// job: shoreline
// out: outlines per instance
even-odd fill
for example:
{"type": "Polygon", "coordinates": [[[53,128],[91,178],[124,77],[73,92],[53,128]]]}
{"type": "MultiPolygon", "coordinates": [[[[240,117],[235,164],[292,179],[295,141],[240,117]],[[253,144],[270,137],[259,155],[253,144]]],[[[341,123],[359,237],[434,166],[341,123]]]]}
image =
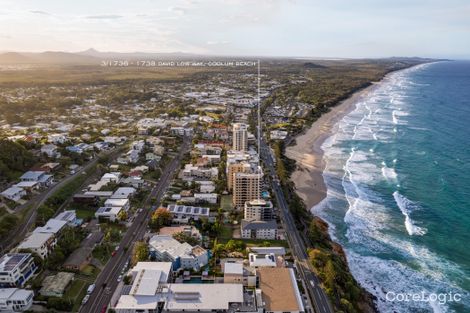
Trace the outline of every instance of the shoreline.
{"type": "Polygon", "coordinates": [[[324,153],[322,146],[325,141],[337,131],[339,121],[356,108],[356,103],[374,91],[377,87],[388,75],[385,75],[383,79],[378,82],[374,82],[369,86],[352,94],[350,97],[342,101],[328,112],[322,115],[312,124],[310,128],[295,138],[295,145],[286,147],[285,153],[286,157],[296,161],[297,168],[291,175],[290,179],[294,184],[297,195],[302,199],[311,214],[311,209],[325,199],[327,194],[327,188],[323,177],[323,173],[326,165],[323,157],[324,153]]]}

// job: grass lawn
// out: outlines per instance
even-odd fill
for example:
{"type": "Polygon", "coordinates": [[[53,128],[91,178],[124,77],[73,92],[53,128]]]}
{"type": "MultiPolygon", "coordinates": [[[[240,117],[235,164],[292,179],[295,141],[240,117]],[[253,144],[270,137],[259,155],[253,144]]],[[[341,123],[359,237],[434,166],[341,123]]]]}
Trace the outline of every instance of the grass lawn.
{"type": "Polygon", "coordinates": [[[112,245],[106,244],[101,244],[97,246],[96,246],[92,252],[93,257],[97,259],[104,265],[108,261],[111,256],[112,252],[114,249],[112,245]]]}
{"type": "Polygon", "coordinates": [[[238,239],[236,240],[240,240],[246,243],[247,247],[263,246],[263,243],[270,243],[271,248],[272,247],[279,246],[283,247],[288,248],[288,242],[284,240],[271,240],[253,239],[238,239]]]}
{"type": "Polygon", "coordinates": [[[219,243],[225,243],[231,239],[232,239],[233,229],[231,225],[229,224],[224,224],[223,223],[222,228],[220,235],[217,238],[219,243]]]}
{"type": "Polygon", "coordinates": [[[88,218],[94,218],[95,216],[95,211],[94,211],[90,209],[75,209],[77,217],[78,218],[86,220],[88,218]]]}
{"type": "Polygon", "coordinates": [[[100,271],[95,267],[92,265],[87,265],[81,272],[81,274],[92,277],[97,277],[100,271]]]}
{"type": "Polygon", "coordinates": [[[88,287],[88,283],[80,279],[75,279],[67,290],[64,295],[64,298],[71,301],[74,305],[73,304],[72,312],[77,312],[80,307],[81,303],[82,300],[86,293],[86,291],[88,287]]]}
{"type": "Polygon", "coordinates": [[[228,212],[232,210],[232,196],[230,195],[222,195],[221,197],[220,206],[224,212],[225,211],[228,212]]]}

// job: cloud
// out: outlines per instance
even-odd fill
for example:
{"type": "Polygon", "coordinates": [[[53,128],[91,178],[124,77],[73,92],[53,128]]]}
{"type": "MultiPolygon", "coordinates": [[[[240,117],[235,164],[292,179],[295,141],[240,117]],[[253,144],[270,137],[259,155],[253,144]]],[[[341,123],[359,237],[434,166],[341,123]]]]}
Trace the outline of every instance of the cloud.
{"type": "Polygon", "coordinates": [[[230,41],[223,40],[225,41],[207,41],[206,44],[211,46],[218,45],[225,45],[230,44],[230,41]]]}
{"type": "Polygon", "coordinates": [[[187,8],[179,7],[169,7],[168,9],[169,11],[174,12],[180,15],[185,15],[188,11],[188,9],[187,8]]]}
{"type": "Polygon", "coordinates": [[[106,14],[104,15],[100,15],[86,16],[87,19],[119,19],[124,17],[122,15],[106,14]]]}
{"type": "Polygon", "coordinates": [[[30,13],[42,15],[52,15],[49,13],[44,11],[38,10],[31,10],[30,13]]]}

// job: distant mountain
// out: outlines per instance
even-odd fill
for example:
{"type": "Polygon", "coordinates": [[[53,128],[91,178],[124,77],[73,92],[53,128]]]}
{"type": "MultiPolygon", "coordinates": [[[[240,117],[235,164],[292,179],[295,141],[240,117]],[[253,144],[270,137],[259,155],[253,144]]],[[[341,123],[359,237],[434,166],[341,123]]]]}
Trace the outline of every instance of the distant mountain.
{"type": "Polygon", "coordinates": [[[102,59],[115,59],[120,60],[124,59],[129,60],[143,60],[156,59],[160,60],[165,59],[186,59],[190,58],[194,59],[203,58],[203,56],[195,54],[179,52],[165,53],[159,53],[137,52],[101,52],[93,48],[83,51],[75,53],[83,56],[90,56],[102,59]]]}
{"type": "Polygon", "coordinates": [[[59,65],[72,64],[98,64],[100,59],[90,56],[80,55],[73,53],[54,51],[47,51],[40,53],[26,53],[8,52],[0,54],[0,64],[55,64],[59,65]]]}
{"type": "Polygon", "coordinates": [[[0,56],[0,64],[23,64],[34,63],[34,60],[22,54],[15,52],[7,52],[5,53],[1,53],[0,56]]]}
{"type": "Polygon", "coordinates": [[[312,69],[315,68],[326,68],[325,66],[317,64],[311,62],[307,62],[303,64],[304,68],[312,69]]]}

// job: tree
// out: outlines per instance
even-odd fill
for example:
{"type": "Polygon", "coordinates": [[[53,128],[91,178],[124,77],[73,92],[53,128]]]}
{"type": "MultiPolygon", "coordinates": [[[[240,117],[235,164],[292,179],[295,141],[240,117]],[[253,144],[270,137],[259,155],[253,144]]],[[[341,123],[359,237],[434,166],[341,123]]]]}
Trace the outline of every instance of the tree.
{"type": "Polygon", "coordinates": [[[119,221],[123,221],[127,220],[128,216],[127,212],[123,210],[122,210],[118,213],[118,217],[117,215],[119,221]]]}
{"type": "Polygon", "coordinates": [[[138,262],[148,261],[149,257],[149,250],[147,245],[145,242],[139,241],[140,242],[136,242],[133,248],[131,262],[134,267],[138,262]]]}
{"type": "Polygon", "coordinates": [[[152,230],[156,231],[160,230],[160,228],[166,225],[171,225],[172,218],[172,214],[165,208],[159,208],[152,214],[151,219],[149,225],[152,230]]]}
{"type": "Polygon", "coordinates": [[[180,232],[173,234],[173,238],[180,242],[180,243],[184,243],[185,242],[193,246],[198,244],[198,239],[195,238],[190,235],[189,235],[184,232],[180,232]]]}

